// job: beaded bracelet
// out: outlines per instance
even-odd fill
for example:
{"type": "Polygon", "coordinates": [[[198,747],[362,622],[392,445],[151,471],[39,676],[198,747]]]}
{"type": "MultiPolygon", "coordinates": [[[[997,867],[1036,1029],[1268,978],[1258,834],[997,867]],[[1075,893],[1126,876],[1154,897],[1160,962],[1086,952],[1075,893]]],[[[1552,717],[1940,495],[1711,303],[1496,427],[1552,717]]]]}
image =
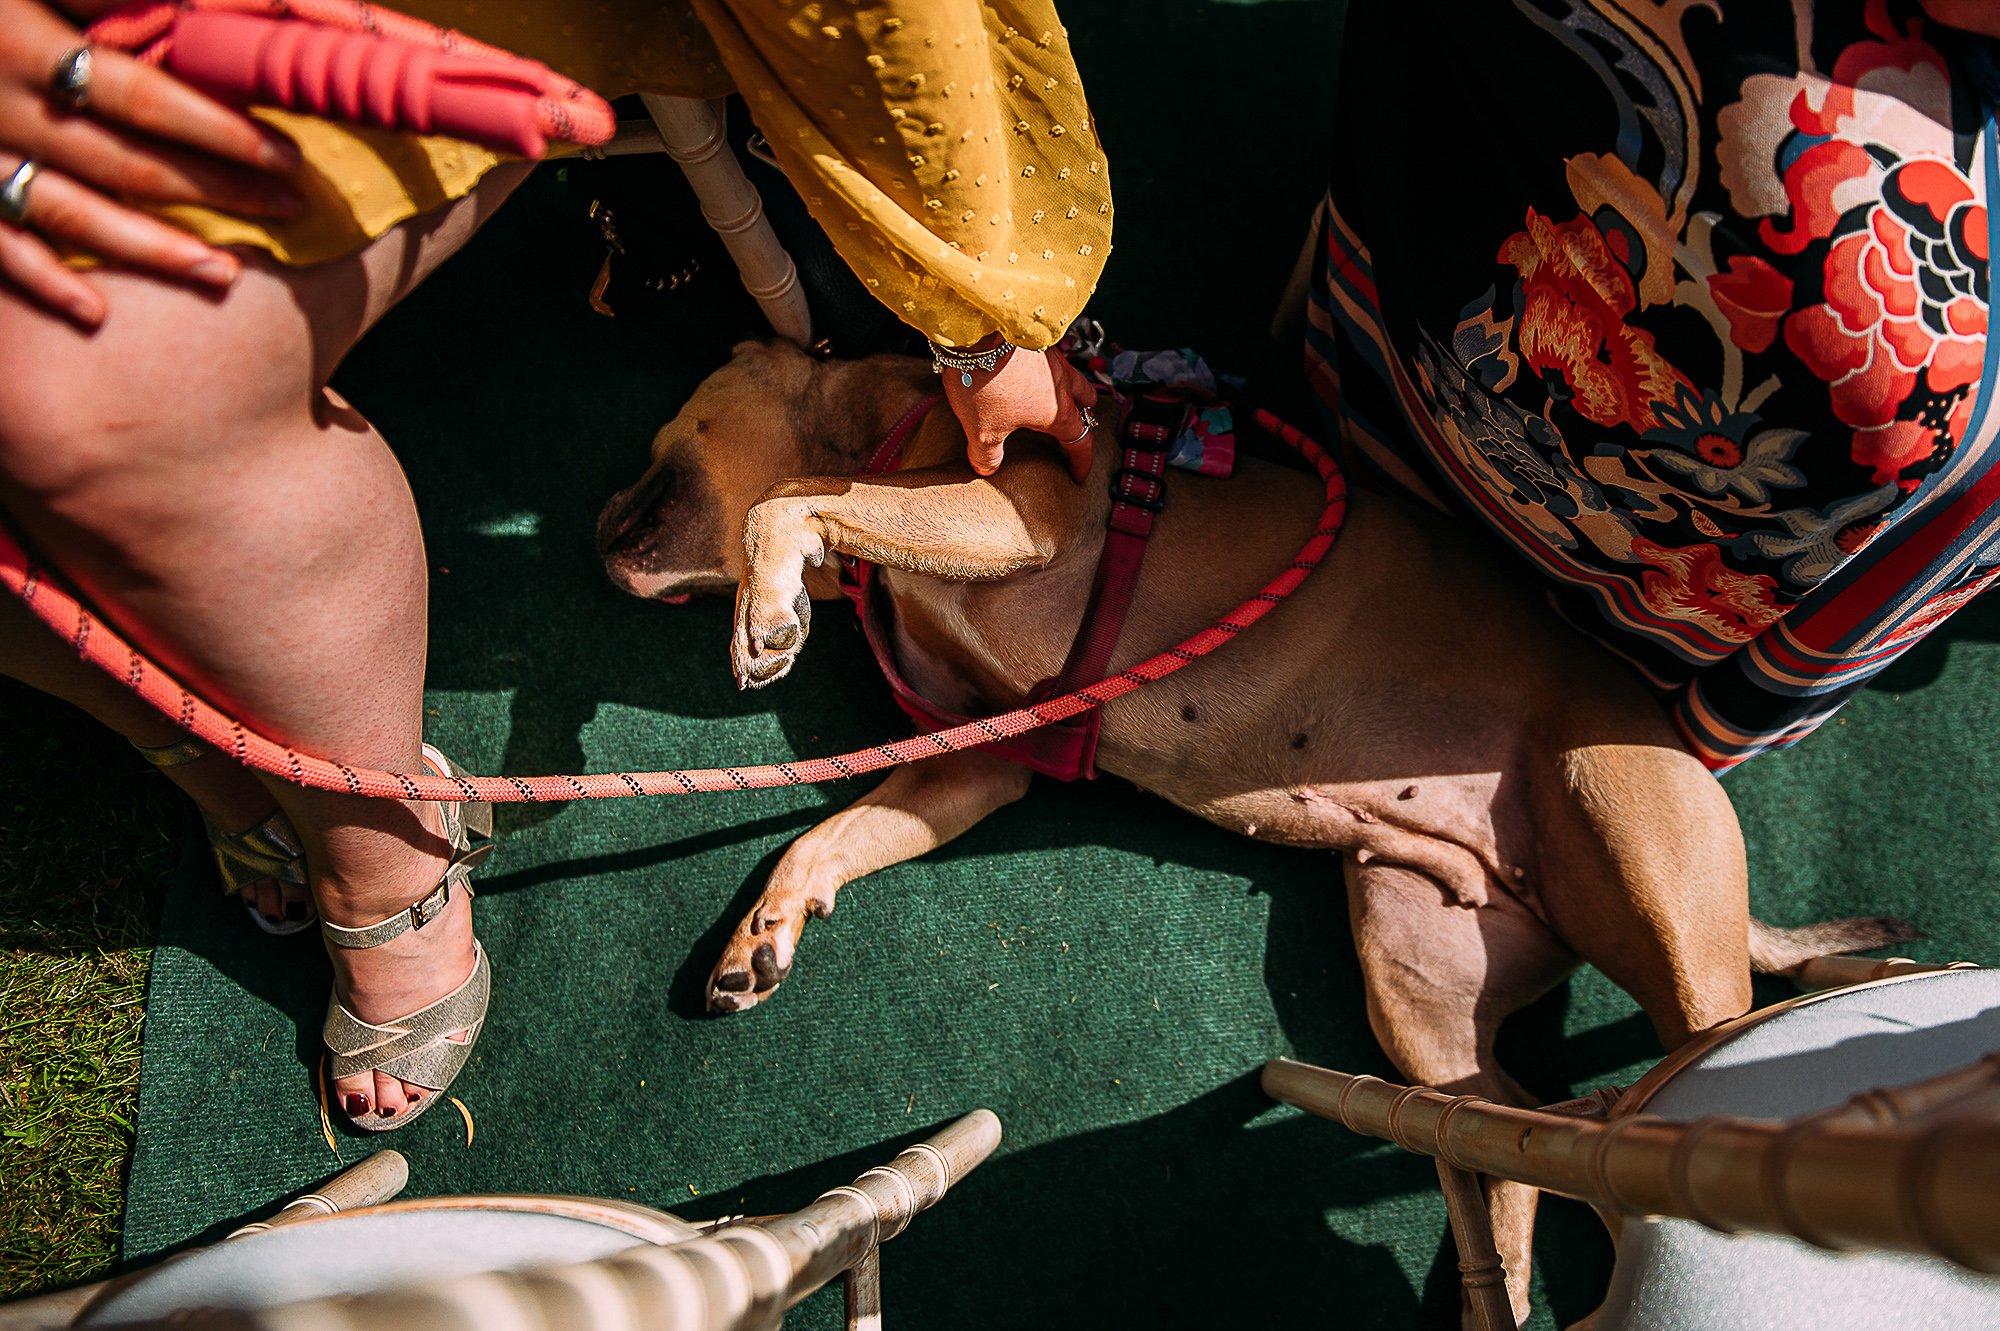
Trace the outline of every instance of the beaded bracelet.
{"type": "Polygon", "coordinates": [[[995,347],[985,352],[964,354],[949,351],[932,342],[930,346],[933,353],[933,371],[940,375],[948,368],[960,371],[962,386],[972,387],[972,370],[991,373],[1005,357],[1018,348],[1003,338],[995,347]]]}

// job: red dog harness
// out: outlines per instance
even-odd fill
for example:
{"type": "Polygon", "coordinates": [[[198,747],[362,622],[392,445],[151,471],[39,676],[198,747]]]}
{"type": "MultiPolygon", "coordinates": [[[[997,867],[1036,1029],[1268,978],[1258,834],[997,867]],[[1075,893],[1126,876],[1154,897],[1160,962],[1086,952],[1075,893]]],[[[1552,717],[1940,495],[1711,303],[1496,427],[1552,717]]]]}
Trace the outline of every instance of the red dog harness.
{"type": "MultiPolygon", "coordinates": [[[[1104,678],[1124,623],[1155,517],[1163,507],[1168,451],[1185,426],[1191,409],[1182,399],[1149,392],[1130,399],[1121,428],[1123,452],[1110,484],[1112,499],[1105,540],[1082,621],[1059,673],[1030,690],[1029,703],[1065,694],[1104,678]]],[[[970,723],[976,719],[950,711],[921,696],[900,673],[881,604],[882,590],[875,565],[842,555],[839,583],[855,606],[867,642],[899,705],[924,734],[970,723]]],[[[981,745],[977,748],[1065,781],[1092,778],[1103,709],[1094,708],[1074,718],[981,745]]],[[[935,395],[914,406],[897,423],[858,474],[873,477],[894,469],[910,434],[941,398],[935,395]]]]}

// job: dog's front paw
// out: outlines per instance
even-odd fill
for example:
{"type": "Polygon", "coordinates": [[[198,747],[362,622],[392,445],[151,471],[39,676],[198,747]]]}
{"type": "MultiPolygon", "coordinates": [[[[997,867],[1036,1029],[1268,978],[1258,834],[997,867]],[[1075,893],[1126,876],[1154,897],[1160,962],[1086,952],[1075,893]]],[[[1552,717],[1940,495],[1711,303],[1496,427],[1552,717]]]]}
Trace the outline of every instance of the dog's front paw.
{"type": "Polygon", "coordinates": [[[738,592],[731,661],[739,687],[759,689],[787,674],[810,632],[811,602],[804,585],[804,567],[818,564],[824,557],[824,547],[785,499],[766,499],[751,507],[745,526],[745,572],[738,592]]]}
{"type": "Polygon", "coordinates": [[[732,644],[732,663],[739,688],[760,688],[775,682],[789,672],[809,633],[812,603],[803,586],[798,587],[789,605],[773,608],[769,593],[759,595],[748,580],[739,591],[736,624],[732,644]]]}
{"type": "Polygon", "coordinates": [[[790,973],[798,940],[808,916],[824,918],[833,909],[830,895],[787,892],[769,888],[738,927],[710,975],[707,1001],[710,1012],[719,1014],[744,1011],[762,1002],[790,973]]]}

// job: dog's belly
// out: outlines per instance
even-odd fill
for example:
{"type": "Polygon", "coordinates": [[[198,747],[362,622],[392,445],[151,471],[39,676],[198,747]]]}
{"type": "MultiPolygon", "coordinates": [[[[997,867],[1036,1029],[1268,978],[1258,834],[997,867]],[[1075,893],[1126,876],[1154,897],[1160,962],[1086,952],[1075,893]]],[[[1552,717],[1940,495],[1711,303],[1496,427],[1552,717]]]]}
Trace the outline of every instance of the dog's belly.
{"type": "MultiPolygon", "coordinates": [[[[1097,766],[1233,832],[1276,843],[1344,852],[1418,869],[1464,904],[1485,904],[1497,893],[1532,895],[1534,841],[1522,797],[1523,728],[1548,690],[1539,654],[1481,628],[1505,603],[1457,579],[1446,589],[1400,554],[1414,543],[1398,538],[1396,560],[1373,559],[1370,548],[1402,535],[1374,513],[1360,512],[1328,566],[1224,649],[1106,707],[1097,766]],[[1397,592],[1432,610],[1428,616],[1396,614],[1397,592]],[[1488,647],[1512,668],[1490,669],[1488,647]],[[1438,642],[1438,622],[1450,622],[1447,645],[1438,642]]],[[[906,678],[936,704],[972,716],[1019,704],[1033,685],[1059,669],[1090,587],[1094,549],[1031,576],[978,585],[892,574],[898,658],[906,678]]],[[[1200,627],[1253,591],[1313,516],[1290,511],[1275,525],[1265,496],[1262,528],[1241,514],[1211,516],[1183,498],[1182,525],[1157,534],[1113,666],[1121,669],[1200,627]]]]}
{"type": "MultiPolygon", "coordinates": [[[[1502,893],[1534,906],[1546,867],[1538,863],[1532,791],[1552,779],[1560,719],[1588,713],[1605,718],[1600,742],[1671,743],[1655,706],[1612,659],[1577,638],[1466,539],[1422,515],[1358,496],[1339,544],[1316,575],[1220,651],[1106,707],[1098,766],[1231,831],[1276,843],[1340,851],[1421,871],[1461,904],[1485,904],[1502,893]]],[[[1030,688],[1059,669],[1088,594],[1097,554],[1093,540],[1032,575],[976,585],[894,574],[898,652],[907,678],[933,702],[973,716],[1020,703],[1030,688]]],[[[1122,669],[1198,629],[1250,595],[1302,540],[1317,508],[1285,475],[1250,468],[1240,480],[1184,489],[1155,533],[1112,667],[1122,669]]]]}
{"type": "Polygon", "coordinates": [[[1350,853],[1363,863],[1376,859],[1422,872],[1463,905],[1488,905],[1497,893],[1530,896],[1532,840],[1507,760],[1462,741],[1443,747],[1418,738],[1385,744],[1327,725],[1303,729],[1297,707],[1281,707],[1266,723],[1163,752],[1156,743],[1135,742],[1108,724],[1099,766],[1227,830],[1272,843],[1350,853]]]}

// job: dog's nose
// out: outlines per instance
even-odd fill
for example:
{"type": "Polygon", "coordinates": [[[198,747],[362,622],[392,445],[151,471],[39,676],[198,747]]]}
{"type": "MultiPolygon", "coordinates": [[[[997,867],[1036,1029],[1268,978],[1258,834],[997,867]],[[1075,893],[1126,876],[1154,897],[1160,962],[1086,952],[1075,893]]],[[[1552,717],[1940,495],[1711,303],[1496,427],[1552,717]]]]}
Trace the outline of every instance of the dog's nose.
{"type": "Polygon", "coordinates": [[[596,527],[596,545],[601,558],[628,548],[650,536],[656,527],[661,508],[671,500],[676,488],[676,473],[671,467],[661,466],[648,472],[637,485],[613,496],[601,513],[596,527]]]}

